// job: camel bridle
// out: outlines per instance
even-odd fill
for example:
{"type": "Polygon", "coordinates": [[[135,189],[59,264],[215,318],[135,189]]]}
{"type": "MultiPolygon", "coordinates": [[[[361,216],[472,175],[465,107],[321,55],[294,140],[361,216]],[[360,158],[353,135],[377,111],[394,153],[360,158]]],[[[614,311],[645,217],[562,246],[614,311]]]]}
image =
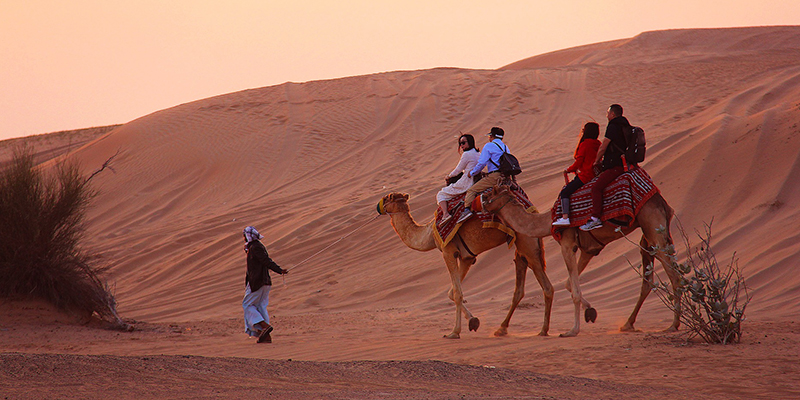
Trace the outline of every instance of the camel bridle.
{"type": "MultiPolygon", "coordinates": [[[[400,211],[390,212],[385,209],[386,202],[387,203],[386,198],[382,198],[378,203],[377,208],[378,214],[381,215],[386,215],[401,214],[407,212],[408,212],[408,210],[404,211],[400,211]]],[[[393,198],[391,198],[387,201],[391,203],[398,202],[400,201],[393,198]]]]}
{"type": "MultiPolygon", "coordinates": [[[[492,204],[496,201],[502,196],[508,196],[508,197],[507,201],[494,211],[491,212],[497,214],[502,208],[503,208],[511,202],[515,200],[512,195],[508,192],[504,192],[501,194],[498,193],[496,197],[491,199],[490,199],[484,201],[488,204],[492,204]]],[[[481,196],[482,202],[484,198],[482,193],[481,196]]]]}

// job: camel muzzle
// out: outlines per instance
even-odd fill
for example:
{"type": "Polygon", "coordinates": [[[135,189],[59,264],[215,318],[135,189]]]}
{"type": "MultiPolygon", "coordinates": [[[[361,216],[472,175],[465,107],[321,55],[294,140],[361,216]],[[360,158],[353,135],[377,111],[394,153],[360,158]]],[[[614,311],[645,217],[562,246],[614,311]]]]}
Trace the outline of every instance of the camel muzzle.
{"type": "Polygon", "coordinates": [[[378,214],[383,215],[387,214],[384,208],[384,199],[382,198],[377,204],[377,210],[378,214]]]}

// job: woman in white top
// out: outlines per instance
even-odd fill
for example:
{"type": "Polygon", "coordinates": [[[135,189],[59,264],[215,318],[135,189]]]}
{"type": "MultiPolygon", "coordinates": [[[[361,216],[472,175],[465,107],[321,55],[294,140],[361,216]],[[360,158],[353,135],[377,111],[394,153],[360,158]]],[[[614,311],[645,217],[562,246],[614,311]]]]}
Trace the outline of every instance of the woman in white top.
{"type": "Polygon", "coordinates": [[[475,141],[473,136],[469,134],[463,134],[459,137],[458,144],[458,149],[462,154],[459,162],[455,169],[446,176],[446,180],[459,174],[463,173],[459,180],[441,189],[437,195],[437,201],[439,208],[442,212],[443,216],[441,223],[444,223],[452,217],[449,213],[447,205],[447,201],[467,191],[473,184],[473,178],[469,177],[467,173],[473,169],[478,162],[480,155],[479,151],[475,148],[475,141]]]}

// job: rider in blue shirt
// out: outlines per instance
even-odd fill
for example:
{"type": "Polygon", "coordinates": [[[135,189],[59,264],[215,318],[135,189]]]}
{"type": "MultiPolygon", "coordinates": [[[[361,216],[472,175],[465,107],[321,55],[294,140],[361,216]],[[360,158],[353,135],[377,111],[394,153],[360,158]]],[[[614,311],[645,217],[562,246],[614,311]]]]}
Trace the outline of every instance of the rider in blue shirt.
{"type": "Polygon", "coordinates": [[[468,174],[470,177],[477,176],[486,166],[488,174],[481,179],[468,189],[464,200],[465,208],[464,212],[456,223],[461,223],[465,221],[473,215],[470,206],[479,193],[497,184],[497,183],[502,176],[499,170],[499,161],[502,154],[509,151],[508,147],[503,143],[504,132],[502,128],[496,127],[492,127],[489,134],[490,142],[483,147],[478,163],[468,174]]]}

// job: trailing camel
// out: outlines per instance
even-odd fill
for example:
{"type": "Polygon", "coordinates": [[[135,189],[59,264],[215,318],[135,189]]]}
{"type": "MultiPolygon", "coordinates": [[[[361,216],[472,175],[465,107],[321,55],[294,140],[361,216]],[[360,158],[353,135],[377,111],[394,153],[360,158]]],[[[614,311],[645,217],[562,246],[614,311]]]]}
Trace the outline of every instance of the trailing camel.
{"type": "MultiPolygon", "coordinates": [[[[476,255],[498,246],[507,244],[507,234],[497,229],[482,227],[482,223],[476,217],[465,221],[458,229],[457,238],[440,247],[434,238],[434,220],[425,225],[418,225],[410,214],[408,203],[409,195],[400,193],[392,193],[383,197],[378,208],[380,213],[390,215],[392,226],[405,245],[414,250],[425,251],[436,249],[441,251],[451,279],[451,288],[448,293],[449,298],[453,301],[456,307],[455,325],[452,332],[444,337],[454,339],[460,338],[461,328],[461,313],[469,322],[469,330],[477,330],[481,322],[465,306],[461,283],[476,260],[476,255]]],[[[554,289],[549,279],[546,275],[542,239],[517,234],[515,243],[516,251],[514,260],[516,269],[515,289],[511,306],[504,321],[494,334],[496,337],[506,335],[511,317],[523,297],[527,268],[531,269],[542,288],[545,306],[543,324],[539,336],[548,336],[554,289]]]]}
{"type": "MultiPolygon", "coordinates": [[[[609,224],[604,224],[602,228],[584,232],[575,227],[564,229],[558,242],[569,274],[567,283],[574,305],[574,325],[572,329],[560,335],[566,337],[576,336],[580,331],[580,309],[582,304],[585,308],[585,320],[594,322],[597,314],[590,304],[582,295],[579,277],[590,261],[608,244],[640,228],[643,234],[640,241],[642,262],[643,266],[652,266],[655,258],[660,261],[670,279],[673,295],[674,314],[672,324],[666,331],[677,331],[680,323],[680,297],[677,292],[680,276],[671,266],[672,240],[669,229],[670,222],[674,212],[658,192],[644,203],[629,227],[617,228],[609,224]],[[654,256],[647,250],[654,250],[654,256]]],[[[552,221],[550,214],[529,214],[509,191],[508,186],[497,186],[482,195],[483,208],[498,215],[505,224],[516,232],[533,237],[542,238],[551,235],[552,221]]],[[[653,274],[643,274],[643,280],[638,300],[626,323],[619,329],[624,332],[635,331],[634,324],[641,307],[653,287],[653,274]]]]}

